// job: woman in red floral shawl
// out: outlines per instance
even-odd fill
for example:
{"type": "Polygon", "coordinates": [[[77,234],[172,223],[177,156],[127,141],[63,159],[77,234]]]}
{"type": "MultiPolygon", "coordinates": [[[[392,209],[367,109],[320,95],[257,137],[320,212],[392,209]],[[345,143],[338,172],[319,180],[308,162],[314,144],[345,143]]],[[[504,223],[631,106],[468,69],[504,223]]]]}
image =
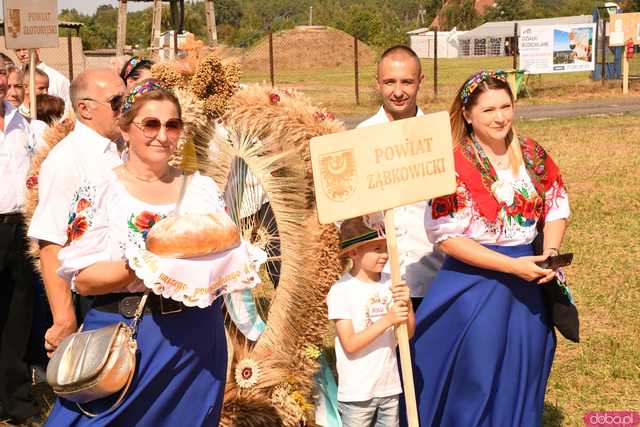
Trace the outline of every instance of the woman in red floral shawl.
{"type": "Polygon", "coordinates": [[[558,253],[570,211],[567,196],[557,165],[534,140],[518,137],[513,126],[514,100],[505,73],[482,71],[470,77],[461,87],[450,109],[457,180],[457,193],[432,200],[425,214],[425,226],[428,238],[448,256],[441,271],[433,282],[416,314],[416,331],[413,343],[416,386],[421,425],[472,426],[540,426],[546,385],[553,359],[556,340],[542,296],[542,286],[554,278],[554,270],[540,268],[536,263],[558,253]],[[544,224],[544,254],[533,256],[532,243],[538,232],[538,223],[544,224]]]}

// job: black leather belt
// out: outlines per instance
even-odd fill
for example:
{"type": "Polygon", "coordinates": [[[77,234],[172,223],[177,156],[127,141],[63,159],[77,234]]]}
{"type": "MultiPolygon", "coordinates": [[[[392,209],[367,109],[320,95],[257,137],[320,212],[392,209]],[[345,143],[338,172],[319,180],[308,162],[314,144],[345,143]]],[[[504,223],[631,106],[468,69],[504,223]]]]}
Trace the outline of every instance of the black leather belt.
{"type": "MultiPolygon", "coordinates": [[[[143,293],[115,293],[104,295],[96,296],[93,302],[92,307],[100,311],[114,313],[118,313],[127,318],[133,318],[141,300],[143,293]]],[[[165,315],[169,314],[179,313],[188,308],[180,302],[164,298],[150,292],[145,305],[144,314],[152,313],[165,315]]]]}
{"type": "Polygon", "coordinates": [[[20,213],[15,212],[17,213],[8,213],[0,214],[0,224],[19,224],[23,222],[23,215],[20,213]]]}

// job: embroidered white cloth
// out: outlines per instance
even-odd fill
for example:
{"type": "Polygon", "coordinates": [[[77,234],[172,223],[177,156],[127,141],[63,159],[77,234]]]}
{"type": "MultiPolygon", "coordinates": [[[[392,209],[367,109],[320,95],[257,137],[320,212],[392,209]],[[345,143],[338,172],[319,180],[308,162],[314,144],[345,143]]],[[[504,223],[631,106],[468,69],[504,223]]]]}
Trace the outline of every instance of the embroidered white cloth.
{"type": "Polygon", "coordinates": [[[42,164],[38,181],[39,201],[31,222],[28,233],[29,238],[47,241],[63,246],[67,240],[68,220],[75,192],[82,183],[88,181],[96,182],[102,176],[112,168],[122,163],[116,144],[93,130],[79,121],[76,121],[74,130],[55,146],[48,155],[42,164]]]}
{"type": "Polygon", "coordinates": [[[179,301],[188,306],[196,306],[203,308],[211,305],[216,298],[223,294],[254,287],[261,282],[257,272],[267,258],[266,253],[254,246],[242,241],[238,247],[219,253],[206,256],[186,259],[180,259],[159,257],[147,250],[132,246],[126,249],[125,254],[130,266],[146,287],[150,289],[156,294],[179,301]]]}
{"type": "MultiPolygon", "coordinates": [[[[70,244],[62,249],[59,253],[61,264],[58,274],[67,280],[75,291],[75,278],[79,271],[99,261],[124,260],[127,251],[142,251],[145,247],[144,240],[150,228],[162,217],[173,213],[176,205],[150,205],[131,196],[118,180],[114,172],[110,172],[100,179],[83,183],[78,189],[73,199],[69,225],[70,244]]],[[[249,339],[255,341],[266,327],[264,323],[256,314],[255,305],[250,287],[239,291],[237,285],[227,283],[226,292],[223,298],[231,318],[242,333],[249,339]]],[[[225,209],[216,184],[209,178],[195,174],[188,185],[181,209],[182,213],[205,213],[225,209]]],[[[263,261],[264,253],[256,248],[247,245],[251,259],[243,261],[255,266],[263,261]]],[[[126,287],[122,292],[139,292],[145,290],[145,285],[138,281],[126,287]]]]}
{"type": "MultiPolygon", "coordinates": [[[[518,176],[514,176],[510,169],[496,171],[500,185],[495,187],[500,197],[511,200],[509,208],[501,208],[496,221],[492,223],[481,215],[476,204],[464,183],[458,178],[456,194],[457,209],[435,205],[448,203],[446,198],[438,198],[431,201],[425,213],[425,229],[431,242],[438,243],[450,238],[460,236],[468,237],[482,244],[512,246],[532,243],[537,234],[536,224],[542,209],[542,200],[537,193],[526,170],[525,166],[521,166],[518,176]]],[[[546,222],[568,218],[570,214],[569,202],[565,188],[560,188],[556,181],[544,197],[547,207],[546,222]]]]}

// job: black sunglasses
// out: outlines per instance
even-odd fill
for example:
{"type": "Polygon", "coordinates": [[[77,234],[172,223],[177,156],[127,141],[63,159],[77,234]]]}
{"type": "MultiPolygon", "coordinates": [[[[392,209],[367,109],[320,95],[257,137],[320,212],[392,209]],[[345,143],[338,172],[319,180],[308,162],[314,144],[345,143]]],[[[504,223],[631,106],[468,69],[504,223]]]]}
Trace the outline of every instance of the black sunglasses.
{"type": "Polygon", "coordinates": [[[100,103],[105,104],[109,104],[111,109],[115,112],[120,110],[121,107],[123,102],[124,97],[122,94],[118,94],[111,97],[105,101],[101,101],[93,98],[82,98],[82,100],[89,100],[100,103]]]}

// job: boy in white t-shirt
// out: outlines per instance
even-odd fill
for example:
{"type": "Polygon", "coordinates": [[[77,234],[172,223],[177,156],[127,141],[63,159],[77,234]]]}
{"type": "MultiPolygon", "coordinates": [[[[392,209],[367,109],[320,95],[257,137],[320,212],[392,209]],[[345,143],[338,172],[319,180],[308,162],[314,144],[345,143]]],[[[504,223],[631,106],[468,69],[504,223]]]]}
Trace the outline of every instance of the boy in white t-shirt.
{"type": "Polygon", "coordinates": [[[329,319],[334,320],[336,327],[335,351],[338,376],[338,407],[344,427],[380,426],[391,427],[399,425],[399,396],[402,391],[396,356],[396,343],[393,326],[406,322],[411,337],[415,329],[415,321],[408,287],[403,283],[392,289],[390,277],[382,271],[388,259],[386,243],[382,227],[370,224],[367,218],[358,217],[343,222],[340,228],[342,255],[351,259],[352,267],[330,289],[327,299],[329,319]]]}

